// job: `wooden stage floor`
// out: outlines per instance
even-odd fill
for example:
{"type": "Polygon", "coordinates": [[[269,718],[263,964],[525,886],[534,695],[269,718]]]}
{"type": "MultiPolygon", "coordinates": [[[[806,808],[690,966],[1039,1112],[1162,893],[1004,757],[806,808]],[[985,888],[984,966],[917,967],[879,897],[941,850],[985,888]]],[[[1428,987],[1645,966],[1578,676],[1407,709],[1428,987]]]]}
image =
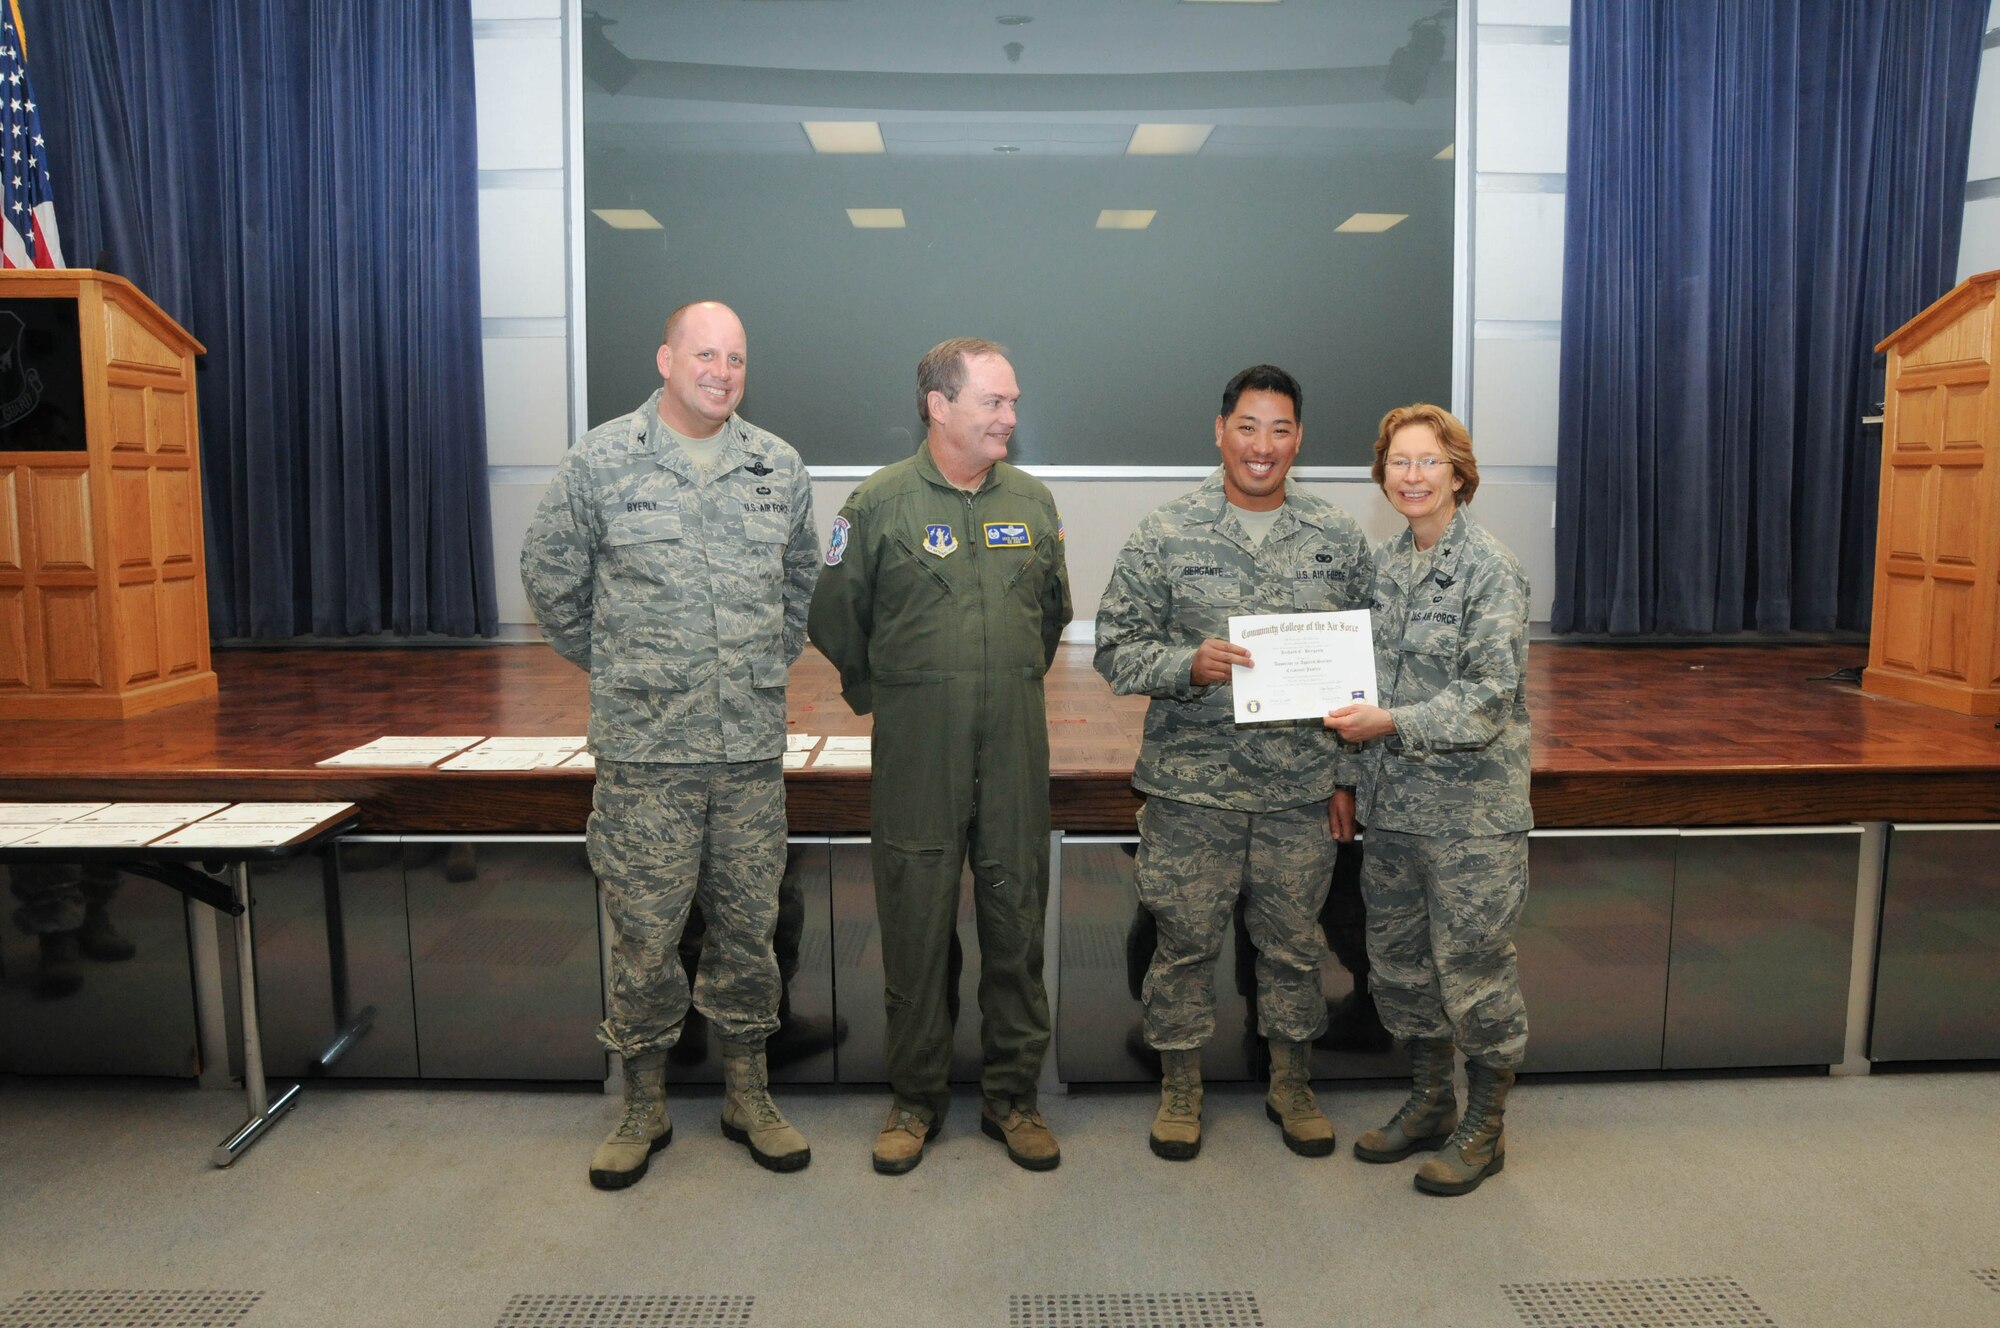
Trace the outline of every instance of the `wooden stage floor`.
{"type": "MultiPolygon", "coordinates": [[[[1866,656],[1855,645],[1647,647],[1538,643],[1529,650],[1536,818],[1543,827],[1829,824],[1876,820],[1989,821],[2000,819],[2000,730],[1993,722],[1864,694],[1853,684],[1817,680],[1866,656]]],[[[0,748],[0,800],[109,798],[348,799],[363,805],[365,833],[580,833],[592,782],[586,772],[478,773],[320,770],[314,762],[383,734],[561,735],[584,732],[587,708],[585,677],[541,644],[409,649],[227,650],[215,653],[220,696],[131,720],[9,721],[0,748]]],[[[1048,681],[1055,823],[1060,830],[1129,833],[1137,802],[1127,783],[1139,740],[1143,698],[1115,698],[1090,667],[1090,648],[1066,644],[1048,681]]],[[[869,822],[866,773],[806,771],[787,776],[795,833],[865,833],[869,822]]],[[[830,665],[810,650],[791,674],[791,727],[816,734],[860,734],[869,727],[840,701],[830,665]]]]}

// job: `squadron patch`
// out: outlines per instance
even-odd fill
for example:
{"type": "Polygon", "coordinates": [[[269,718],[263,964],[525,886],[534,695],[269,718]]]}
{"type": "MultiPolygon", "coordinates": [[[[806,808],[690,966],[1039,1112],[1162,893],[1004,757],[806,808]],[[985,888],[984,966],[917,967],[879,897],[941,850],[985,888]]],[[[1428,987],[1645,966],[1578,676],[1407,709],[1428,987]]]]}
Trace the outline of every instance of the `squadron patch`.
{"type": "Polygon", "coordinates": [[[1025,523],[989,522],[984,524],[985,547],[1024,547],[1033,543],[1029,528],[1025,523]]]}
{"type": "Polygon", "coordinates": [[[835,566],[841,564],[848,542],[850,524],[844,516],[837,516],[833,522],[829,544],[824,556],[824,563],[828,566],[835,566]]]}
{"type": "Polygon", "coordinates": [[[951,528],[948,524],[931,524],[926,527],[926,534],[923,546],[924,550],[940,558],[948,556],[956,551],[959,546],[951,528]]]}

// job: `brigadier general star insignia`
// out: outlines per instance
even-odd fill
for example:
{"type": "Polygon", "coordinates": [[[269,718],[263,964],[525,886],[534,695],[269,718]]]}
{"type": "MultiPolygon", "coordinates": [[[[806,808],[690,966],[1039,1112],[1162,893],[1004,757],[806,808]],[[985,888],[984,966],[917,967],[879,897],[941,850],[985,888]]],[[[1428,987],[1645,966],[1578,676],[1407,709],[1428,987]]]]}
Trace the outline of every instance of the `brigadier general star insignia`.
{"type": "Polygon", "coordinates": [[[924,550],[940,558],[948,556],[956,551],[959,546],[950,526],[946,524],[931,524],[926,527],[926,534],[923,546],[924,550]]]}

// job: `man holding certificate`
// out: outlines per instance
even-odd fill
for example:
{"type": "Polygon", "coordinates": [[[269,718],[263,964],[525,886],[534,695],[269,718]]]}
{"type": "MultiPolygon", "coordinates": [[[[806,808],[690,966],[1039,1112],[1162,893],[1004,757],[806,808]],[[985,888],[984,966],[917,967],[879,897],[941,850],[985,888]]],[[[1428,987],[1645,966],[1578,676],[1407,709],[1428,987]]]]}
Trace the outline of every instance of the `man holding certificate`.
{"type": "Polygon", "coordinates": [[[1198,1154],[1201,1125],[1200,1051],[1214,1032],[1214,969],[1240,893],[1256,951],[1257,1010],[1270,1047],[1271,1085],[1265,1108],[1292,1150],[1308,1157],[1331,1154],[1335,1137],[1310,1088],[1310,1045],[1328,1019],[1317,968],[1324,948],[1318,918],[1340,841],[1353,837],[1353,795],[1339,746],[1311,708],[1312,723],[1276,722],[1263,708],[1240,724],[1237,692],[1266,660],[1287,660],[1285,692],[1305,686],[1315,657],[1347,661],[1370,652],[1368,633],[1308,627],[1370,605],[1375,576],[1367,540],[1351,516],[1287,483],[1302,437],[1302,393],[1291,374],[1262,364],[1236,374],[1225,389],[1214,431],[1223,466],[1195,491],[1156,510],[1141,523],[1120,553],[1097,615],[1095,665],[1118,693],[1151,696],[1133,785],[1148,798],[1139,818],[1138,895],[1157,923],[1158,947],[1143,984],[1145,1038],[1162,1055],[1163,1089],[1150,1144],[1160,1157],[1183,1161],[1198,1154]],[[1231,619],[1246,617],[1280,629],[1234,644],[1231,619]],[[1292,642],[1343,643],[1316,651],[1292,642]]]}

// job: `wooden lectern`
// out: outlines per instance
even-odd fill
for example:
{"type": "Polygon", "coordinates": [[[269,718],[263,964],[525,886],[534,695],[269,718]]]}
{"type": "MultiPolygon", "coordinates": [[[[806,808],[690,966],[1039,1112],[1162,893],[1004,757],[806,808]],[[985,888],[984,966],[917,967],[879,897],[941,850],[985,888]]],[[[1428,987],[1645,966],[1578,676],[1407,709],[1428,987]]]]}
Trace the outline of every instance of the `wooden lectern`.
{"type": "Polygon", "coordinates": [[[1969,278],[1877,345],[1888,354],[1870,663],[1864,675],[1864,690],[1968,714],[2000,714],[2000,391],[1994,390],[1996,288],[2000,270],[1969,278]]]}
{"type": "Polygon", "coordinates": [[[214,695],[218,687],[210,665],[194,373],[203,347],[129,282],[115,275],[85,269],[0,271],[0,717],[123,718],[214,695]]]}

